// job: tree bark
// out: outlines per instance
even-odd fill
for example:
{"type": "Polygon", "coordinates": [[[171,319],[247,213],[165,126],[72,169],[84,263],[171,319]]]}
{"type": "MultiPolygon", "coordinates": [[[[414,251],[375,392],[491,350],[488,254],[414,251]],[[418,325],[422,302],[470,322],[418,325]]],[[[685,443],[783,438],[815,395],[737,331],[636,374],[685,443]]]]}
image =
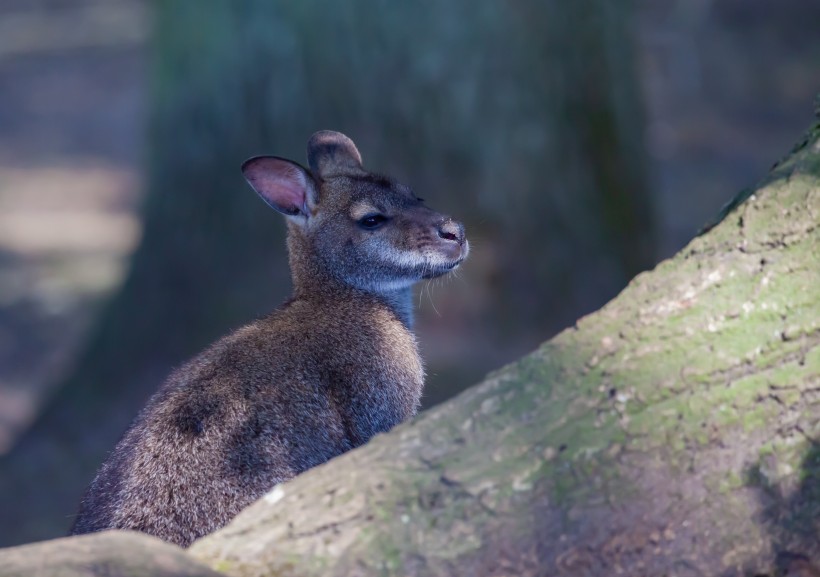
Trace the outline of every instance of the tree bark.
{"type": "Polygon", "coordinates": [[[222,575],[195,561],[178,547],[141,533],[122,531],[106,531],[89,535],[59,539],[16,547],[0,549],[0,577],[218,577],[222,575]]]}
{"type": "Polygon", "coordinates": [[[482,384],[360,448],[274,489],[224,529],[195,543],[189,552],[231,575],[426,575],[774,575],[777,558],[820,562],[820,143],[819,123],[800,146],[716,226],[651,272],[638,275],[615,300],[522,359],[490,375],[482,384]]]}
{"type": "Polygon", "coordinates": [[[270,153],[301,160],[305,141],[317,128],[347,131],[361,147],[367,166],[402,177],[435,206],[466,220],[474,247],[470,300],[476,303],[465,315],[450,314],[437,329],[446,344],[464,342],[451,326],[476,337],[448,367],[431,363],[429,373],[456,373],[462,378],[429,383],[427,399],[439,400],[521,351],[602,302],[652,260],[653,219],[645,175],[641,103],[629,29],[631,10],[600,0],[501,3],[447,2],[275,2],[264,0],[202,2],[155,2],[154,58],[143,238],[124,286],[108,306],[76,367],[14,450],[0,461],[0,544],[14,544],[63,534],[70,525],[82,492],[131,419],[171,369],[219,335],[275,307],[289,292],[281,219],[263,207],[241,180],[238,165],[251,154],[270,153]]]}

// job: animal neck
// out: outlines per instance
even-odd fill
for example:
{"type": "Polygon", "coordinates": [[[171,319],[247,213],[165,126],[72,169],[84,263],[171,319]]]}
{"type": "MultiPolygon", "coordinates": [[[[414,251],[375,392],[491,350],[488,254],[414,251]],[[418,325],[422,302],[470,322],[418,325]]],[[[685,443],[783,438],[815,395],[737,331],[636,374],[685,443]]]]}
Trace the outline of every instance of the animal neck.
{"type": "Polygon", "coordinates": [[[321,265],[321,261],[313,253],[313,249],[300,231],[291,229],[287,239],[290,266],[292,278],[294,298],[313,301],[321,305],[335,306],[341,301],[360,303],[364,309],[377,303],[389,308],[408,330],[412,331],[414,323],[412,300],[412,287],[407,287],[377,291],[366,291],[347,284],[321,265]]]}
{"type": "Polygon", "coordinates": [[[409,287],[408,287],[389,292],[379,294],[378,296],[383,299],[405,326],[408,330],[413,331],[414,317],[412,303],[412,289],[409,287]]]}

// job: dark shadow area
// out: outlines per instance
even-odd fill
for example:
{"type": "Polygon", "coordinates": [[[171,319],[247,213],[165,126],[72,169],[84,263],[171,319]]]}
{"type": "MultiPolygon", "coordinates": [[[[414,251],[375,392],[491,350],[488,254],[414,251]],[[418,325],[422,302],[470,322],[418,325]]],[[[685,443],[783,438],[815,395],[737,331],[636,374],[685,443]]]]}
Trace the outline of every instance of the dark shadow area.
{"type": "Polygon", "coordinates": [[[820,574],[820,443],[809,440],[809,448],[801,462],[798,471],[784,479],[771,481],[783,464],[778,461],[777,455],[773,453],[764,457],[746,472],[747,485],[759,488],[761,504],[763,508],[762,521],[770,534],[774,547],[777,576],[800,577],[813,577],[820,574]]]}

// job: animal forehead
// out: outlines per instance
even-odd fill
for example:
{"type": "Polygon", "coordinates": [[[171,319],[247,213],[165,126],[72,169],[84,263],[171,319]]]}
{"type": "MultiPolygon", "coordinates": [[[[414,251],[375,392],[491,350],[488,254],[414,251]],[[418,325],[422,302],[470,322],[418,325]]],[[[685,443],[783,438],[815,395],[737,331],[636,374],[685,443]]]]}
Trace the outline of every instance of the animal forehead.
{"type": "Polygon", "coordinates": [[[411,188],[390,178],[374,174],[370,174],[359,177],[343,177],[330,184],[333,196],[344,194],[349,204],[361,204],[368,203],[375,206],[402,206],[418,202],[411,188]]]}

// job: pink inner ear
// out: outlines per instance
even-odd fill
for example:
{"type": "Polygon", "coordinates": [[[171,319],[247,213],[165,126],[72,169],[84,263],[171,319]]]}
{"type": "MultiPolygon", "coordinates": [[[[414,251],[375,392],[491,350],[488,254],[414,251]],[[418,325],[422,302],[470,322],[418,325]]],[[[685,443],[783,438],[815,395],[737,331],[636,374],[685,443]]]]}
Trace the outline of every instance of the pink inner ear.
{"type": "Polygon", "coordinates": [[[307,189],[309,185],[304,170],[289,161],[274,157],[257,157],[246,161],[242,168],[245,178],[258,194],[273,208],[288,215],[305,214],[307,189]]]}

